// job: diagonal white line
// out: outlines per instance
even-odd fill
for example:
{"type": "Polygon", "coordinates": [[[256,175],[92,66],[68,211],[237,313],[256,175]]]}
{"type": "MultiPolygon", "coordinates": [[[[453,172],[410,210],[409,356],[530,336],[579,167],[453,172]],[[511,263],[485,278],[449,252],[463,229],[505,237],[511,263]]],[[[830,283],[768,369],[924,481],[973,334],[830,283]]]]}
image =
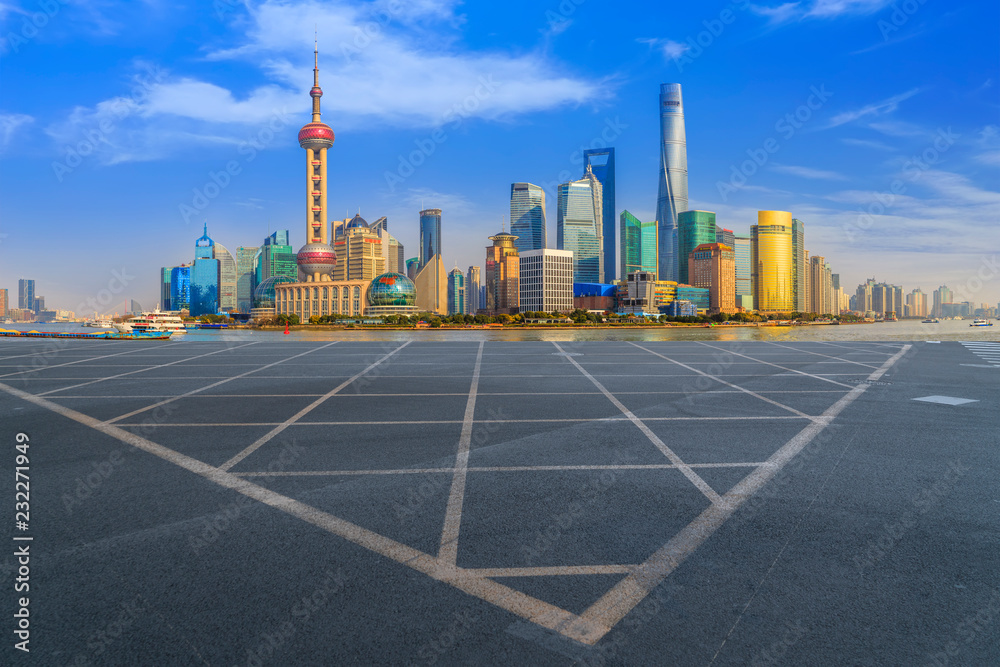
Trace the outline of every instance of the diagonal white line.
{"type": "Polygon", "coordinates": [[[677,361],[641,346],[635,343],[629,343],[638,348],[700,374],[701,375],[738,390],[768,403],[793,413],[798,416],[809,419],[814,418],[793,408],[763,396],[757,393],[739,386],[677,361]]]}
{"type": "MultiPolygon", "coordinates": [[[[140,409],[127,413],[106,421],[109,424],[118,422],[146,411],[155,409],[169,403],[188,397],[251,374],[308,354],[316,350],[323,349],[337,343],[337,341],[325,345],[293,356],[240,374],[188,392],[177,396],[171,397],[140,409]]],[[[247,396],[239,396],[243,399],[247,396]]]]}
{"type": "MultiPolygon", "coordinates": [[[[721,501],[720,496],[699,475],[679,458],[642,420],[637,417],[594,377],[573,358],[567,355],[563,358],[570,362],[601,391],[622,413],[627,419],[637,426],[656,447],[714,504],[721,501]]],[[[566,354],[562,347],[557,342],[551,342],[561,353],[566,354]]]]}
{"type": "Polygon", "coordinates": [[[879,366],[841,358],[836,356],[822,354],[804,349],[776,343],[769,341],[763,341],[767,344],[795,351],[836,360],[841,362],[863,366],[870,369],[875,369],[879,366]]]}
{"type": "Polygon", "coordinates": [[[453,565],[457,564],[458,541],[465,490],[468,464],[478,387],[484,348],[484,342],[480,342],[470,387],[456,459],[455,469],[447,507],[438,556],[440,561],[453,565]]]}
{"type": "MultiPolygon", "coordinates": [[[[578,625],[564,630],[563,634],[588,644],[596,643],[606,632],[605,628],[612,628],[716,531],[741,505],[769,481],[825,428],[842,411],[867,390],[870,385],[862,384],[854,388],[824,413],[823,420],[811,423],[790,440],[768,460],[768,466],[763,466],[751,473],[724,495],[723,502],[709,506],[693,521],[652,556],[581,615],[578,625]]],[[[886,361],[884,365],[869,376],[868,380],[877,380],[911,348],[906,344],[898,353],[886,361]]]]}
{"type": "MultiPolygon", "coordinates": [[[[0,375],[0,378],[6,378],[40,371],[72,365],[89,361],[111,357],[133,354],[137,352],[145,350],[147,348],[137,348],[128,351],[94,357],[90,357],[60,364],[48,365],[22,371],[0,375]]],[[[161,347],[166,347],[175,346],[182,343],[167,343],[161,347]]],[[[51,379],[63,379],[61,378],[48,378],[51,379]]],[[[78,378],[66,378],[69,379],[80,379],[78,378]]]]}
{"type": "Polygon", "coordinates": [[[78,384],[56,389],[36,394],[38,396],[46,396],[58,392],[73,389],[98,383],[108,380],[112,380],[147,371],[162,368],[196,359],[221,353],[257,344],[256,342],[250,342],[230,348],[230,347],[161,364],[152,366],[148,366],[135,370],[92,380],[78,384]]]}
{"type": "Polygon", "coordinates": [[[785,370],[794,373],[814,378],[822,381],[827,382],[850,389],[855,388],[851,385],[841,383],[822,376],[808,373],[751,357],[750,356],[723,348],[696,341],[699,345],[703,345],[707,347],[725,352],[761,363],[785,370]]]}
{"type": "MultiPolygon", "coordinates": [[[[361,469],[302,471],[253,471],[230,473],[242,477],[275,477],[322,476],[395,475],[443,473],[453,474],[459,469],[451,466],[450,468],[414,468],[369,470],[361,469]]],[[[677,469],[673,464],[595,464],[591,465],[514,466],[472,466],[464,468],[467,473],[579,471],[594,470],[650,470],[677,469]]],[[[739,462],[737,463],[705,463],[687,464],[692,468],[720,468],[741,467],[756,468],[766,464],[766,462],[739,462]]]]}
{"type": "Polygon", "coordinates": [[[227,471],[244,459],[263,445],[331,397],[387,360],[408,345],[411,341],[407,341],[364,369],[322,396],[270,431],[219,467],[223,471],[227,471]]]}

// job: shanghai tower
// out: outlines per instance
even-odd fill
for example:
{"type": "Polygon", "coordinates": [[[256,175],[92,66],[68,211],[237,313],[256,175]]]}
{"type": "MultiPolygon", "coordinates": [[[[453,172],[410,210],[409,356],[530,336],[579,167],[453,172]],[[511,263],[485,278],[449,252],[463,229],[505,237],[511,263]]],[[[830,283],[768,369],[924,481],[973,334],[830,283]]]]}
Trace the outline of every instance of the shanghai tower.
{"type": "Polygon", "coordinates": [[[688,210],[688,178],[683,104],[680,83],[661,84],[659,99],[660,113],[660,156],[658,201],[656,210],[658,223],[658,276],[660,280],[678,281],[680,263],[688,260],[678,256],[678,246],[677,217],[678,213],[688,210]]]}

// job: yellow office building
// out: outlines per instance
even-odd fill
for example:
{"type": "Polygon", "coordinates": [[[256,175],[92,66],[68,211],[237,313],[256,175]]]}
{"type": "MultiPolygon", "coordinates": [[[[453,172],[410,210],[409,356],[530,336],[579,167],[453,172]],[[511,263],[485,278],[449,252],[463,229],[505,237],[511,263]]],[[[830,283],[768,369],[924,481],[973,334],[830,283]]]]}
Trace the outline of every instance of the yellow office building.
{"type": "Polygon", "coordinates": [[[758,211],[758,224],[751,227],[751,278],[754,303],[758,312],[794,312],[793,252],[792,221],[791,213],[782,211],[758,211]]]}

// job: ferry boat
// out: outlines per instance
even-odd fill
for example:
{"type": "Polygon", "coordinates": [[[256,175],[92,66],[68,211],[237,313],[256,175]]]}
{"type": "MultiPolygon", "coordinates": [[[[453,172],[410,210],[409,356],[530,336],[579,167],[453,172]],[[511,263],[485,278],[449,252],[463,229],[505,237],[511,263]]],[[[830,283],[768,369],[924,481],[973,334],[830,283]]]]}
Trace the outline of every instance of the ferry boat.
{"type": "Polygon", "coordinates": [[[179,334],[186,333],[185,326],[180,316],[162,312],[158,308],[150,312],[145,312],[124,323],[126,328],[114,327],[121,331],[148,332],[167,332],[171,334],[179,334]]]}
{"type": "Polygon", "coordinates": [[[935,318],[931,319],[930,318],[922,321],[922,323],[939,323],[939,320],[935,318]]]}
{"type": "Polygon", "coordinates": [[[112,320],[109,318],[95,318],[96,319],[84,321],[82,326],[101,329],[114,329],[112,320]]]}
{"type": "Polygon", "coordinates": [[[980,327],[993,326],[993,324],[991,321],[984,319],[975,319],[970,326],[976,327],[980,327]]]}

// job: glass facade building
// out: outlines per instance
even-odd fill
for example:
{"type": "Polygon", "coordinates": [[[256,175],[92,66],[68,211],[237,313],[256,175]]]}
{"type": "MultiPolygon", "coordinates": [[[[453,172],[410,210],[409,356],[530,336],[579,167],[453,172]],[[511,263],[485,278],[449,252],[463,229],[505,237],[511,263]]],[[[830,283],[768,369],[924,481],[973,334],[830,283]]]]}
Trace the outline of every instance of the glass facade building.
{"type": "Polygon", "coordinates": [[[582,179],[561,184],[558,188],[557,249],[572,251],[574,256],[574,282],[585,283],[600,283],[603,275],[603,226],[602,221],[603,209],[601,185],[588,167],[582,179]]]}
{"type": "Polygon", "coordinates": [[[259,247],[240,247],[237,249],[236,266],[237,279],[236,284],[237,311],[241,313],[249,314],[252,307],[253,290],[255,286],[254,277],[254,257],[259,252],[259,247]]]}
{"type": "Polygon", "coordinates": [[[35,280],[31,279],[19,279],[18,284],[18,308],[30,310],[34,308],[35,294],[35,280]]]}
{"type": "Polygon", "coordinates": [[[751,250],[749,237],[734,236],[735,266],[736,290],[737,297],[746,296],[752,296],[751,273],[751,250]]]}
{"type": "Polygon", "coordinates": [[[628,274],[636,272],[648,272],[657,273],[658,231],[658,225],[656,221],[650,222],[642,222],[626,210],[621,213],[619,222],[620,234],[620,272],[623,279],[627,278],[628,274]]]}
{"type": "Polygon", "coordinates": [[[450,315],[466,313],[466,297],[465,276],[463,272],[456,267],[449,273],[447,284],[448,293],[447,297],[448,305],[448,314],[450,315]]]}
{"type": "Polygon", "coordinates": [[[237,269],[236,262],[232,254],[223,245],[216,243],[213,248],[214,252],[214,259],[218,260],[219,264],[218,288],[219,312],[237,312],[237,269]]]}
{"type": "Polygon", "coordinates": [[[162,267],[161,270],[159,306],[162,310],[167,311],[172,310],[171,295],[171,267],[162,267]]]}
{"type": "Polygon", "coordinates": [[[758,211],[758,224],[751,227],[751,276],[753,297],[756,308],[762,312],[790,312],[794,311],[792,231],[791,214],[783,211],[758,211]]]}
{"type": "Polygon", "coordinates": [[[805,312],[809,309],[811,298],[809,287],[810,282],[807,274],[809,270],[804,240],[804,222],[793,218],[791,223],[792,231],[793,277],[793,306],[795,311],[805,312]]]}
{"type": "Polygon", "coordinates": [[[515,244],[519,252],[541,249],[547,246],[546,220],[545,213],[545,191],[539,186],[524,182],[511,184],[510,207],[510,232],[518,237],[515,244]]]}
{"type": "Polygon", "coordinates": [[[681,256],[678,251],[677,214],[688,209],[688,178],[684,113],[680,83],[661,84],[659,98],[660,138],[659,190],[656,211],[659,228],[659,248],[658,267],[661,280],[678,280],[680,266],[686,263],[686,256],[681,256]]]}
{"type": "Polygon", "coordinates": [[[615,281],[616,264],[618,259],[616,251],[615,221],[616,217],[615,182],[615,149],[611,147],[600,149],[586,149],[583,154],[585,167],[589,167],[602,186],[602,203],[603,282],[610,284],[615,281]]]}
{"type": "Polygon", "coordinates": [[[441,251],[441,209],[427,209],[420,212],[419,224],[420,234],[419,259],[418,271],[424,267],[434,255],[439,255],[441,251]]]}
{"type": "Polygon", "coordinates": [[[276,276],[283,276],[298,281],[298,267],[296,254],[289,242],[289,231],[277,231],[266,237],[254,260],[254,284],[258,285],[268,278],[276,276]]]}
{"type": "Polygon", "coordinates": [[[716,216],[715,212],[692,210],[678,213],[677,232],[678,240],[677,244],[678,252],[678,283],[690,283],[688,262],[691,254],[697,246],[704,244],[711,244],[716,242],[716,216]]]}
{"type": "Polygon", "coordinates": [[[467,273],[466,287],[467,301],[467,306],[466,313],[475,315],[477,311],[483,307],[480,297],[481,287],[481,275],[479,266],[469,266],[467,273]]]}
{"type": "Polygon", "coordinates": [[[214,258],[214,241],[207,235],[207,224],[202,237],[196,241],[195,252],[195,260],[190,272],[190,315],[195,316],[218,313],[219,308],[219,261],[214,258]]]}
{"type": "Polygon", "coordinates": [[[678,284],[676,291],[676,301],[687,301],[695,305],[698,310],[708,310],[710,307],[710,289],[678,284]]]}
{"type": "Polygon", "coordinates": [[[419,267],[419,258],[410,258],[405,261],[406,271],[406,276],[412,281],[415,277],[419,267]]]}
{"type": "Polygon", "coordinates": [[[175,311],[186,310],[190,310],[191,266],[182,266],[171,268],[171,309],[175,311]]]}
{"type": "Polygon", "coordinates": [[[734,248],[735,235],[733,231],[716,226],[716,242],[729,246],[730,248],[734,248]]]}

